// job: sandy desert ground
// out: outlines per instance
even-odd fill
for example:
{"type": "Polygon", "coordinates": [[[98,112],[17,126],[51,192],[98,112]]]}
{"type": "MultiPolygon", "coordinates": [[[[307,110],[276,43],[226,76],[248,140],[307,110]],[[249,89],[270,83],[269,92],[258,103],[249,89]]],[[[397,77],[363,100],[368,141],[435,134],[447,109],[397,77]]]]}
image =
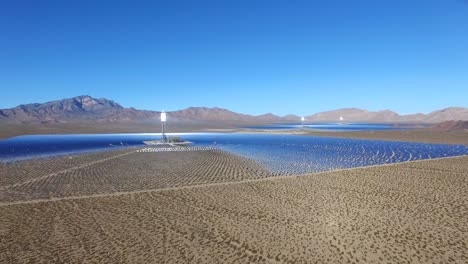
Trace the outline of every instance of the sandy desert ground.
{"type": "MultiPolygon", "coordinates": [[[[51,201],[35,200],[28,197],[13,201],[4,200],[0,206],[0,263],[468,263],[468,156],[459,157],[344,170],[299,176],[243,179],[239,183],[239,170],[236,158],[222,158],[217,172],[197,171],[188,172],[184,177],[199,179],[194,175],[230,175],[235,181],[208,183],[211,178],[198,181],[196,185],[184,186],[189,180],[169,189],[137,190],[107,194],[108,187],[97,191],[105,193],[79,196],[86,193],[79,189],[70,196],[64,195],[51,201]]],[[[193,162],[200,170],[207,165],[216,166],[212,155],[193,162]]],[[[91,182],[90,186],[98,184],[112,186],[121,182],[107,177],[101,182],[91,182]]],[[[142,162],[135,170],[135,175],[147,169],[142,162]]],[[[112,177],[123,177],[117,171],[112,177]]],[[[3,187],[13,182],[1,182],[3,187]]],[[[86,182],[88,178],[76,178],[86,182]]],[[[253,171],[258,170],[253,163],[253,171]]],[[[138,153],[144,155],[156,153],[138,153]]]]}

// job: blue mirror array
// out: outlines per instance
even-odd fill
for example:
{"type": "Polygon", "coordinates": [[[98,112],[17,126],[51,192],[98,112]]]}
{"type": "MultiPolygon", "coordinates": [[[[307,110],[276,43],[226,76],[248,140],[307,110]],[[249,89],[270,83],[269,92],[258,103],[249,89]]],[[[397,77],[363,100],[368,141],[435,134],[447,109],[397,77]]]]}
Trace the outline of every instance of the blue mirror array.
{"type": "MultiPolygon", "coordinates": [[[[466,155],[468,154],[468,147],[461,145],[434,144],[339,138],[298,135],[263,134],[221,133],[169,133],[168,136],[179,136],[186,140],[193,142],[195,146],[213,146],[238,155],[254,160],[279,175],[292,174],[298,174],[348,168],[426,159],[466,155]]],[[[143,141],[160,139],[160,134],[90,134],[88,135],[50,135],[22,136],[0,141],[0,161],[6,162],[96,151],[110,150],[134,146],[144,146],[143,141]]]]}

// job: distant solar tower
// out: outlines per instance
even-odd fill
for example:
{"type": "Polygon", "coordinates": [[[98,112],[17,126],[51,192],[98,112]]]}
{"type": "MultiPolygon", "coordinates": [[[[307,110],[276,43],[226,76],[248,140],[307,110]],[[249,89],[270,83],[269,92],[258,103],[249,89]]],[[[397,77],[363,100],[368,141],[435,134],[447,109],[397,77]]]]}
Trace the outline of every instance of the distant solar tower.
{"type": "Polygon", "coordinates": [[[165,111],[164,113],[164,109],[161,113],[161,117],[159,118],[161,118],[162,132],[162,142],[167,142],[167,138],[165,134],[165,125],[167,117],[165,111]]]}
{"type": "Polygon", "coordinates": [[[304,126],[305,117],[301,117],[301,122],[303,128],[304,126]]]}

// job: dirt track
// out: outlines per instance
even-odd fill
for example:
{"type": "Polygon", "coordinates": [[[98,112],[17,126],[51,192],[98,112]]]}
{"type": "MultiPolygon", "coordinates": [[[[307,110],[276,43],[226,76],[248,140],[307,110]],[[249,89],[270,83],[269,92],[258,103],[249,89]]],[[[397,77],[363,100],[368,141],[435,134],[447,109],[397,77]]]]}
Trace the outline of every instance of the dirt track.
{"type": "Polygon", "coordinates": [[[169,190],[147,191],[108,196],[0,206],[0,259],[5,263],[206,263],[369,263],[467,263],[466,247],[468,243],[468,156],[338,171],[295,177],[273,178],[244,183],[230,183],[169,190]]]}

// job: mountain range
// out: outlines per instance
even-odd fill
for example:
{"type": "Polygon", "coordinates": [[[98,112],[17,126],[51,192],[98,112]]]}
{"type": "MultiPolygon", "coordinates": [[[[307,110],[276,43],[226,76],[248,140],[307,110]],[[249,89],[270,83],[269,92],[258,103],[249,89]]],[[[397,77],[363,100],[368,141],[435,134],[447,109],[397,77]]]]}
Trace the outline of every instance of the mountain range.
{"type": "Polygon", "coordinates": [[[376,123],[374,122],[389,123],[436,123],[453,120],[468,120],[468,108],[460,107],[450,107],[444,109],[431,112],[427,114],[419,113],[407,115],[400,115],[392,110],[375,111],[371,111],[355,108],[346,108],[330,111],[322,112],[306,117],[306,119],[315,122],[338,121],[342,116],[343,121],[358,122],[369,122],[376,123]]]}
{"type": "MultiPolygon", "coordinates": [[[[0,123],[6,123],[27,124],[48,123],[46,124],[84,122],[88,121],[106,123],[153,122],[159,120],[160,112],[156,111],[140,110],[133,108],[126,108],[115,102],[104,98],[97,99],[86,95],[72,98],[48,102],[22,105],[9,109],[0,109],[0,123]]],[[[305,117],[306,122],[339,122],[342,118],[342,122],[421,123],[435,123],[452,120],[468,120],[468,108],[460,107],[451,107],[445,109],[434,111],[428,114],[419,113],[410,115],[401,115],[390,110],[376,111],[371,111],[355,108],[346,108],[317,113],[305,117]]],[[[227,124],[264,124],[282,122],[298,122],[301,118],[295,115],[279,116],[270,113],[256,116],[237,113],[221,108],[192,107],[181,110],[168,112],[169,118],[174,122],[219,122],[227,124]]]]}

